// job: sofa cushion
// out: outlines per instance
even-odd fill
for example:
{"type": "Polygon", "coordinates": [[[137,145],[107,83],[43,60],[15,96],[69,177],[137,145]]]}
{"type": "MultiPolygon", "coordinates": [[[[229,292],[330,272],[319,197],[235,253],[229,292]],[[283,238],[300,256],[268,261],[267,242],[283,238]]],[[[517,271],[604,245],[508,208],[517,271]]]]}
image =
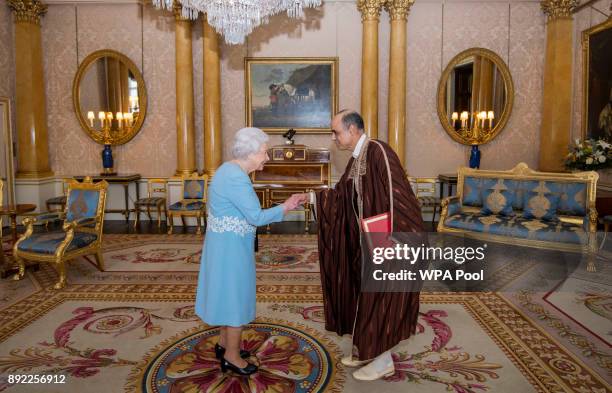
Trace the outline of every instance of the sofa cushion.
{"type": "Polygon", "coordinates": [[[557,209],[559,205],[560,194],[554,193],[547,181],[526,181],[524,184],[524,202],[523,217],[527,219],[540,219],[549,221],[553,221],[557,220],[557,209]]]}
{"type": "Polygon", "coordinates": [[[510,217],[498,215],[484,215],[480,213],[467,213],[463,212],[448,217],[444,223],[446,227],[490,234],[535,240],[567,243],[582,244],[586,242],[586,233],[581,225],[557,221],[547,221],[535,219],[529,219],[519,216],[510,217]]]}
{"type": "Polygon", "coordinates": [[[513,202],[515,197],[516,181],[505,179],[484,179],[482,189],[482,199],[483,207],[480,212],[483,214],[500,214],[506,216],[513,215],[513,202]]]}
{"type": "Polygon", "coordinates": [[[483,178],[468,176],[464,180],[462,196],[462,201],[463,205],[478,207],[482,207],[482,192],[483,178]]]}

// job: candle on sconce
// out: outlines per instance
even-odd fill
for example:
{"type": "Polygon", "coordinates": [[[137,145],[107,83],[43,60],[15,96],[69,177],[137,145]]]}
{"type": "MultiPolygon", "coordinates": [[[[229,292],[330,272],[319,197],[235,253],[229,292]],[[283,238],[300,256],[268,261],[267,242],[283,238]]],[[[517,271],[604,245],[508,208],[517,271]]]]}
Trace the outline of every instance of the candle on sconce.
{"type": "Polygon", "coordinates": [[[94,123],[95,116],[93,111],[88,111],[87,116],[89,120],[90,125],[93,129],[94,123]]]}
{"type": "Polygon", "coordinates": [[[100,121],[101,126],[103,129],[104,125],[104,121],[106,118],[106,113],[101,111],[98,114],[98,118],[100,121]]]}
{"type": "Polygon", "coordinates": [[[112,121],[114,117],[113,118],[113,113],[111,112],[107,112],[106,117],[107,119],[112,121]]]}
{"type": "Polygon", "coordinates": [[[123,114],[121,112],[117,112],[116,114],[116,118],[118,123],[118,128],[121,129],[122,129],[123,114]]]}
{"type": "Polygon", "coordinates": [[[461,123],[461,127],[462,129],[466,128],[466,124],[468,119],[468,112],[466,111],[462,111],[460,117],[461,123]]]}
{"type": "Polygon", "coordinates": [[[126,113],[124,113],[124,119],[126,120],[126,124],[131,127],[133,124],[133,114],[130,112],[126,113]]]}
{"type": "Polygon", "coordinates": [[[457,116],[459,116],[457,112],[453,112],[451,116],[451,118],[453,122],[453,126],[454,128],[459,117],[457,116]]]}
{"type": "Polygon", "coordinates": [[[485,122],[487,114],[486,111],[481,111],[479,114],[479,118],[481,121],[480,127],[484,129],[485,125],[485,122]]]}
{"type": "Polygon", "coordinates": [[[492,129],[492,123],[495,117],[494,115],[494,111],[488,111],[487,117],[489,121],[489,128],[492,129]]]}

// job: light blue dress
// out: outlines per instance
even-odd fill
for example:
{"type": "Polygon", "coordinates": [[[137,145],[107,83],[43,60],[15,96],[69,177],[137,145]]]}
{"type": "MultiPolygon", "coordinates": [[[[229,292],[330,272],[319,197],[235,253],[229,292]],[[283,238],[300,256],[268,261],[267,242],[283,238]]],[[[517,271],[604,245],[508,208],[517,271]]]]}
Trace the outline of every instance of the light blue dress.
{"type": "Polygon", "coordinates": [[[255,317],[256,296],[254,242],[256,227],[283,220],[283,207],[279,205],[269,209],[262,210],[249,177],[236,163],[226,162],[217,169],[208,189],[207,210],[208,216],[196,296],[195,312],[206,324],[238,327],[251,322],[255,317]]]}

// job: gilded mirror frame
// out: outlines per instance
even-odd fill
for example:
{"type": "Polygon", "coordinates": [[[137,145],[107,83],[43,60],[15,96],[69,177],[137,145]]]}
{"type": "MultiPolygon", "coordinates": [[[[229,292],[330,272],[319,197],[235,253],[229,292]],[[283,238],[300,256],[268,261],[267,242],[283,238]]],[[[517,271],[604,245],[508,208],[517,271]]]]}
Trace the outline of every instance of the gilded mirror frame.
{"type": "Polygon", "coordinates": [[[583,83],[583,94],[582,127],[581,134],[583,139],[593,138],[595,136],[589,130],[589,111],[593,109],[589,107],[590,83],[589,77],[590,71],[590,42],[591,36],[605,31],[612,28],[612,14],[607,20],[586,30],[582,31],[582,45],[583,67],[582,71],[583,83]]]}
{"type": "Polygon", "coordinates": [[[457,142],[465,145],[484,144],[493,140],[504,128],[511,114],[513,106],[515,92],[512,78],[508,67],[501,57],[494,52],[484,48],[471,48],[461,52],[452,58],[444,70],[439,81],[437,93],[437,111],[440,122],[447,133],[451,138],[457,142]],[[453,69],[466,58],[471,56],[482,56],[492,61],[498,68],[501,74],[505,84],[505,102],[504,109],[497,123],[487,137],[483,140],[476,143],[461,136],[448,121],[446,109],[446,84],[453,69]]]}
{"type": "Polygon", "coordinates": [[[91,127],[82,112],[80,101],[80,84],[84,75],[91,66],[100,58],[109,57],[116,59],[124,63],[132,73],[137,82],[139,114],[130,132],[123,134],[119,136],[111,134],[112,145],[121,145],[127,143],[137,135],[143,124],[146,116],[148,99],[144,80],[141,72],[134,62],[121,53],[110,49],[103,49],[91,53],[83,60],[79,66],[73,81],[72,95],[75,112],[82,129],[96,142],[100,144],[104,144],[104,137],[103,133],[91,127]]]}

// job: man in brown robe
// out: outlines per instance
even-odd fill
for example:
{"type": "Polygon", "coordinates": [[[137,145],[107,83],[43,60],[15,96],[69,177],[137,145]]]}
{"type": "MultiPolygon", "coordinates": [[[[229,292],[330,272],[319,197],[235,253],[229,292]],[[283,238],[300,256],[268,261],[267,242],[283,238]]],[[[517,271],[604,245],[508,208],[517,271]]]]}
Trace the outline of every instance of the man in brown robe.
{"type": "Polygon", "coordinates": [[[390,211],[389,179],[382,148],[386,151],[391,172],[393,197],[393,232],[423,232],[424,228],[419,204],[414,194],[398,157],[388,144],[381,141],[377,144],[371,141],[364,132],[363,118],[355,111],[343,110],[332,119],[332,138],[340,149],[352,150],[353,155],[335,188],[310,194],[311,201],[315,203],[318,226],[318,243],[325,315],[325,328],[340,335],[352,334],[353,353],[342,359],[343,364],[354,367],[370,363],[353,374],[357,380],[374,380],[394,373],[393,361],[389,350],[401,341],[415,333],[419,308],[419,292],[361,292],[361,258],[359,213],[361,205],[362,219],[390,211]],[[356,188],[354,181],[359,169],[361,186],[356,188]]]}

